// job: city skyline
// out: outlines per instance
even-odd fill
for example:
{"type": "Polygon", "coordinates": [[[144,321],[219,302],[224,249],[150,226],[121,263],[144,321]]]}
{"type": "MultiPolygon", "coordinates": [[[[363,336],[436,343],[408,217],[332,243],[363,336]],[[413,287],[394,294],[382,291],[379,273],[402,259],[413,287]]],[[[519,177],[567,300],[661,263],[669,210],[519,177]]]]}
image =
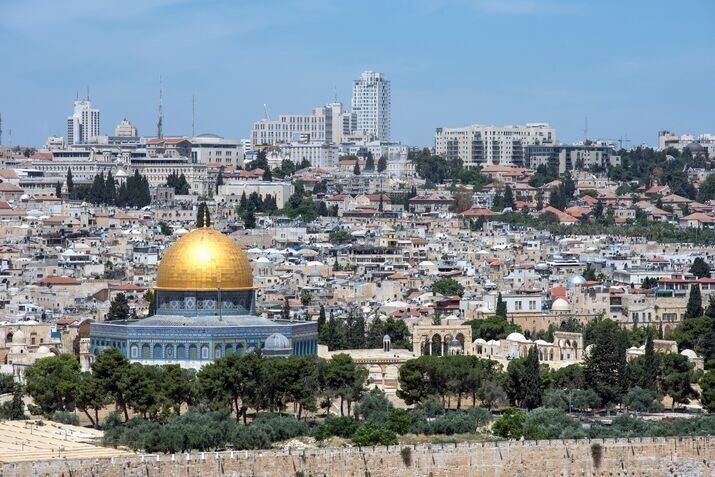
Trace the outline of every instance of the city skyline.
{"type": "Polygon", "coordinates": [[[0,77],[4,145],[12,128],[14,144],[41,145],[50,134],[64,135],[75,92],[90,87],[94,106],[102,111],[102,134],[108,134],[125,117],[133,122],[142,134],[151,135],[156,130],[159,78],[164,77],[165,134],[191,134],[192,96],[196,96],[196,133],[211,132],[234,138],[247,138],[254,122],[264,117],[263,103],[271,116],[301,113],[333,101],[334,95],[347,107],[350,103],[352,82],[365,70],[381,71],[392,84],[392,139],[419,146],[433,145],[435,128],[483,124],[503,125],[545,121],[558,129],[561,142],[582,140],[587,116],[590,138],[616,140],[627,135],[632,144],[656,144],[658,130],[667,129],[682,134],[711,132],[715,109],[708,85],[715,68],[712,56],[713,33],[706,23],[715,6],[703,1],[692,1],[679,10],[650,2],[588,4],[584,2],[475,1],[393,3],[379,17],[369,3],[336,6],[328,2],[296,3],[288,0],[259,5],[236,4],[219,1],[202,3],[165,0],[156,2],[121,2],[110,8],[93,8],[91,3],[76,1],[59,6],[39,1],[0,5],[0,43],[8,48],[4,56],[6,71],[24,72],[0,77]],[[82,55],[68,55],[53,33],[75,22],[93,39],[83,43],[82,55]],[[26,107],[28,97],[34,98],[34,107],[26,107]]]}

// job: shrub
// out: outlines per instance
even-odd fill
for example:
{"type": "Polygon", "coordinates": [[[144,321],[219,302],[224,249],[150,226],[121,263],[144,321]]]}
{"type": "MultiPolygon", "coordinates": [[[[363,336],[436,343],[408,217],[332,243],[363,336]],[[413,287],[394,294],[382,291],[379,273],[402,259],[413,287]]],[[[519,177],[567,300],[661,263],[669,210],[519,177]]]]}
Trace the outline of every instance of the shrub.
{"type": "Polygon", "coordinates": [[[585,437],[585,433],[576,419],[566,414],[562,410],[542,407],[534,410],[527,414],[524,421],[524,437],[527,439],[538,440],[543,439],[580,438],[585,437]]]}
{"type": "Polygon", "coordinates": [[[59,423],[78,426],[79,424],[79,420],[78,416],[71,412],[65,411],[57,411],[49,417],[51,420],[59,423]]]}
{"type": "Polygon", "coordinates": [[[510,439],[518,439],[522,437],[525,418],[526,417],[523,411],[512,408],[504,410],[500,418],[495,421],[492,428],[493,433],[498,436],[510,439]]]}
{"type": "Polygon", "coordinates": [[[559,389],[549,389],[544,393],[542,405],[546,408],[550,408],[568,411],[569,405],[569,398],[567,392],[559,389]]]}
{"type": "Polygon", "coordinates": [[[409,467],[411,464],[411,450],[413,450],[409,447],[403,447],[401,450],[401,455],[403,462],[406,467],[409,467]]]}
{"type": "Polygon", "coordinates": [[[393,445],[398,443],[397,436],[394,431],[381,427],[368,424],[361,424],[352,437],[353,443],[358,446],[383,445],[393,445]]]}
{"type": "Polygon", "coordinates": [[[398,434],[404,434],[408,432],[411,424],[410,418],[406,410],[403,409],[391,408],[388,415],[387,425],[388,429],[392,430],[398,434]]]}
{"type": "Polygon", "coordinates": [[[280,441],[290,439],[299,436],[310,435],[310,428],[307,423],[298,421],[294,416],[287,416],[265,413],[267,414],[259,414],[252,425],[261,429],[268,435],[271,441],[280,441]]]}
{"type": "Polygon", "coordinates": [[[332,436],[347,438],[351,438],[357,429],[358,425],[357,421],[353,417],[342,416],[340,417],[329,417],[322,423],[313,429],[312,436],[317,440],[324,440],[332,436]]]}

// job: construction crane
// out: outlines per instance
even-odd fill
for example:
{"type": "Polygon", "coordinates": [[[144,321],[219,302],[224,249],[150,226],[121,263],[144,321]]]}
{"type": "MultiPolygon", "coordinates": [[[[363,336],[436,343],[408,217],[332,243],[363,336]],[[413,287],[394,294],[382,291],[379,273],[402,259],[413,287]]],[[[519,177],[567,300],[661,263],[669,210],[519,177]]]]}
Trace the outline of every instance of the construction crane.
{"type": "Polygon", "coordinates": [[[625,141],[626,145],[627,147],[627,143],[631,142],[632,141],[628,139],[627,134],[625,136],[621,136],[618,141],[619,143],[619,148],[622,149],[623,149],[623,145],[625,141]]]}
{"type": "Polygon", "coordinates": [[[270,121],[270,117],[268,113],[267,106],[264,102],[263,107],[264,107],[265,119],[270,121]]]}

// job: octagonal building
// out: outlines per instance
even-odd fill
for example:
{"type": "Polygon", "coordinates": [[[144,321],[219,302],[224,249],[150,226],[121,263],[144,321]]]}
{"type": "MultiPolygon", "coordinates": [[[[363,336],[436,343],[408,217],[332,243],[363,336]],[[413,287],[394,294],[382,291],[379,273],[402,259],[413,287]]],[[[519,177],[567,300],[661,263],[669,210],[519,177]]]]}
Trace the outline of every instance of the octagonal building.
{"type": "Polygon", "coordinates": [[[107,348],[118,348],[130,361],[145,364],[178,364],[182,367],[198,369],[213,360],[231,353],[246,353],[261,349],[268,356],[311,355],[317,353],[317,323],[268,319],[255,316],[255,291],[250,263],[242,249],[230,238],[209,227],[200,227],[181,237],[164,254],[157,272],[157,282],[154,288],[155,314],[144,319],[109,321],[91,324],[89,352],[94,357],[107,348]]]}

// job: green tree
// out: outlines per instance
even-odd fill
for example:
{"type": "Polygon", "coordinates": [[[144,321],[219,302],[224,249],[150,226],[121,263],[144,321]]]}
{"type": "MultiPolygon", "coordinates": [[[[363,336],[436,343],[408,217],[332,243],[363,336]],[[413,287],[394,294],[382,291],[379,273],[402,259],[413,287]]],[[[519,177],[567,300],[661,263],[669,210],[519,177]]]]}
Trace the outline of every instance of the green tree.
{"type": "Polygon", "coordinates": [[[127,374],[129,367],[129,361],[120,351],[113,348],[110,348],[100,353],[92,364],[92,371],[94,376],[98,381],[100,386],[111,398],[120,412],[123,412],[125,421],[129,420],[125,388],[121,379],[127,374]]]}
{"type": "Polygon", "coordinates": [[[307,307],[310,303],[312,299],[312,295],[310,291],[306,289],[302,289],[300,293],[300,300],[302,305],[307,307]]]}
{"type": "Polygon", "coordinates": [[[329,350],[334,350],[345,349],[346,345],[346,336],[345,325],[342,320],[338,320],[331,314],[327,324],[325,339],[326,344],[329,350]]]}
{"type": "Polygon", "coordinates": [[[710,276],[710,272],[711,268],[709,264],[701,257],[696,257],[693,262],[689,270],[692,273],[699,278],[705,278],[710,276]]]}
{"type": "Polygon", "coordinates": [[[503,301],[502,297],[501,292],[499,292],[497,297],[496,308],[496,313],[495,311],[496,316],[506,319],[507,315],[507,307],[506,302],[503,301]]]}
{"type": "Polygon", "coordinates": [[[84,412],[94,428],[98,427],[99,423],[99,413],[106,405],[110,403],[110,397],[107,391],[93,373],[89,372],[83,372],[79,374],[76,399],[77,408],[84,412]]]}
{"type": "Polygon", "coordinates": [[[374,171],[375,168],[375,164],[374,159],[371,153],[369,153],[366,160],[365,166],[365,170],[368,171],[374,171]]]}
{"type": "Polygon", "coordinates": [[[104,202],[109,205],[113,205],[116,204],[117,196],[117,191],[115,181],[110,170],[107,175],[104,190],[104,202]]]}
{"type": "Polygon", "coordinates": [[[113,300],[110,306],[106,319],[108,321],[121,320],[125,320],[129,318],[130,314],[130,309],[128,301],[124,293],[118,293],[113,300]]]}
{"type": "Polygon", "coordinates": [[[360,161],[356,159],[355,162],[355,164],[353,168],[353,174],[356,175],[360,175],[361,173],[359,162],[360,161]]]}
{"type": "Polygon", "coordinates": [[[377,171],[381,173],[385,171],[387,168],[387,157],[383,155],[379,158],[377,166],[377,171]]]}
{"type": "Polygon", "coordinates": [[[513,211],[515,208],[513,191],[510,185],[506,185],[504,191],[503,200],[504,208],[511,208],[513,211]]]}
{"type": "Polygon", "coordinates": [[[609,319],[604,319],[596,324],[592,333],[593,347],[584,360],[584,376],[587,387],[595,391],[604,406],[618,403],[625,392],[626,386],[626,358],[627,336],[619,327],[617,323],[609,319]]]}
{"type": "Polygon", "coordinates": [[[628,390],[623,399],[623,403],[627,408],[637,412],[644,412],[649,410],[654,407],[654,402],[657,396],[654,390],[646,389],[637,386],[628,390]]]}
{"type": "Polygon", "coordinates": [[[524,364],[525,372],[523,383],[525,387],[525,392],[523,400],[523,405],[529,410],[537,408],[541,405],[542,397],[542,392],[540,376],[539,357],[536,345],[529,348],[524,364]]]}
{"type": "Polygon", "coordinates": [[[711,370],[703,374],[699,383],[702,391],[701,400],[702,407],[710,412],[715,411],[715,371],[711,370]]]}
{"type": "Polygon", "coordinates": [[[57,181],[55,185],[55,195],[57,198],[61,198],[62,194],[62,186],[61,182],[57,181]]]}
{"type": "Polygon", "coordinates": [[[443,278],[437,280],[433,282],[431,288],[434,293],[437,293],[448,297],[456,295],[461,297],[464,292],[464,287],[460,283],[453,279],[449,278],[443,278]]]}
{"type": "Polygon", "coordinates": [[[255,215],[253,211],[249,211],[244,217],[244,228],[247,229],[255,229],[256,225],[256,219],[255,215]]]}
{"type": "Polygon", "coordinates": [[[273,178],[272,177],[272,173],[270,168],[268,166],[264,171],[262,176],[262,180],[265,181],[271,182],[273,178]]]}
{"type": "Polygon", "coordinates": [[[658,370],[659,365],[657,356],[655,354],[653,338],[653,330],[648,329],[647,339],[646,337],[643,370],[643,376],[640,385],[643,389],[650,390],[656,390],[658,370]]]}
{"type": "Polygon", "coordinates": [[[78,360],[71,354],[60,354],[60,355],[39,359],[25,371],[26,390],[33,400],[47,415],[57,411],[72,411],[75,407],[80,376],[80,369],[78,360]]]}
{"type": "Polygon", "coordinates": [[[492,427],[492,430],[495,435],[508,439],[520,439],[523,434],[526,417],[525,413],[520,410],[511,408],[503,411],[500,418],[495,421],[492,427]]]}
{"type": "Polygon", "coordinates": [[[74,186],[73,177],[72,173],[71,168],[68,167],[66,177],[66,187],[68,194],[71,198],[74,191],[74,186]]]}
{"type": "Polygon", "coordinates": [[[218,194],[220,186],[224,185],[223,172],[223,167],[221,167],[216,178],[215,193],[218,194]]]}
{"type": "Polygon", "coordinates": [[[688,299],[686,307],[685,318],[697,318],[703,316],[704,312],[702,304],[702,298],[699,284],[696,283],[691,285],[688,299]]]}

